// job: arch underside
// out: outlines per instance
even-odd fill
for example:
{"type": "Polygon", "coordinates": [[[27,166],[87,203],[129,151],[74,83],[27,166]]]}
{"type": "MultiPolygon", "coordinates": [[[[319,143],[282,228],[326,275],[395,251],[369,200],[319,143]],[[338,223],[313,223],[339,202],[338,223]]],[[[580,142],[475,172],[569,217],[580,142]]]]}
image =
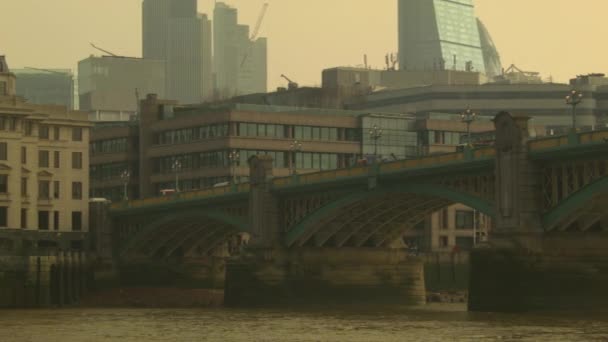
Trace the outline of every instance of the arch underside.
{"type": "MultiPolygon", "coordinates": [[[[552,217],[550,213],[545,216],[545,231],[550,233],[569,232],[608,232],[608,193],[594,194],[589,200],[580,203],[579,206],[568,211],[561,212],[556,208],[554,214],[561,214],[558,216],[552,217]]],[[[576,201],[571,198],[570,201],[576,201]]]]}
{"type": "Polygon", "coordinates": [[[479,196],[448,188],[440,185],[426,184],[408,184],[389,187],[382,187],[373,191],[356,192],[344,198],[335,201],[319,209],[288,230],[286,240],[287,247],[311,246],[322,247],[381,247],[390,245],[397,239],[401,238],[407,231],[413,229],[429,215],[447,206],[458,203],[464,204],[492,217],[493,207],[490,202],[479,196]]]}
{"type": "Polygon", "coordinates": [[[407,230],[412,229],[429,215],[438,210],[453,203],[449,200],[423,195],[386,194],[379,196],[371,197],[349,204],[334,211],[308,228],[291,246],[336,247],[379,247],[386,246],[402,236],[407,230]]]}
{"type": "Polygon", "coordinates": [[[121,258],[160,258],[183,257],[196,257],[209,256],[220,246],[226,243],[231,243],[238,234],[245,231],[242,226],[211,218],[203,214],[199,215],[180,217],[161,221],[150,225],[131,239],[121,252],[121,258]]]}

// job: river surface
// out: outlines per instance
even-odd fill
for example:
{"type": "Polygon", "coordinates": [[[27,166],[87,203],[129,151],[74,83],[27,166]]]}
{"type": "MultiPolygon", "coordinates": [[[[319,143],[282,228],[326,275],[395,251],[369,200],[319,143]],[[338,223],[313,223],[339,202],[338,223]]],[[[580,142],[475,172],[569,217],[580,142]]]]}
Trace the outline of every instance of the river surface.
{"type": "Polygon", "coordinates": [[[511,314],[467,313],[464,305],[442,304],[434,304],[419,308],[392,308],[388,310],[376,308],[368,308],[288,310],[184,309],[71,309],[49,310],[12,310],[0,311],[0,342],[22,341],[59,341],[63,342],[126,341],[346,341],[567,341],[608,341],[608,314],[569,313],[555,314],[511,314]]]}

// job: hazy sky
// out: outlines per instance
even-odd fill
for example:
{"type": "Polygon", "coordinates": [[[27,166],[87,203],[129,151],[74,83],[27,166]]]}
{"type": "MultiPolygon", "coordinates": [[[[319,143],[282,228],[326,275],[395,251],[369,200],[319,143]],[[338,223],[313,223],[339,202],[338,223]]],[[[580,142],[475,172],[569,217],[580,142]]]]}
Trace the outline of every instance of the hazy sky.
{"type": "MultiPolygon", "coordinates": [[[[269,85],[271,89],[284,83],[279,74],[284,73],[300,84],[311,85],[320,84],[321,70],[327,67],[363,64],[363,54],[368,54],[370,65],[382,67],[385,53],[397,51],[397,0],[228,0],[224,2],[239,8],[239,23],[253,25],[264,2],[268,2],[270,6],[260,34],[269,38],[269,85]]],[[[98,52],[89,46],[89,41],[120,55],[141,56],[141,0],[0,0],[3,13],[0,22],[0,54],[7,54],[10,67],[75,68],[78,61],[98,52]]],[[[565,81],[576,74],[607,71],[608,56],[605,39],[608,35],[608,27],[605,23],[608,0],[476,0],[477,14],[486,24],[499,50],[505,68],[513,63],[526,70],[542,72],[543,76],[552,75],[556,81],[565,81]]],[[[199,12],[212,14],[213,0],[199,0],[199,12]]]]}

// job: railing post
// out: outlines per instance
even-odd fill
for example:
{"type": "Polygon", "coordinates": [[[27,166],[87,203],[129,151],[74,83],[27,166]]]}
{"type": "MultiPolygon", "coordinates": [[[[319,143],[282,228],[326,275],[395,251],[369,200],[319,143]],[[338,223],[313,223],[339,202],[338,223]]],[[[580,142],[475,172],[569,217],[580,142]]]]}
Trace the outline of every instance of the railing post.
{"type": "Polygon", "coordinates": [[[474,150],[472,146],[470,145],[466,145],[463,150],[465,160],[467,161],[471,161],[474,160],[474,150]]]}
{"type": "Polygon", "coordinates": [[[568,136],[568,144],[571,145],[579,145],[580,141],[580,139],[579,134],[575,131],[569,131],[568,136]]]}

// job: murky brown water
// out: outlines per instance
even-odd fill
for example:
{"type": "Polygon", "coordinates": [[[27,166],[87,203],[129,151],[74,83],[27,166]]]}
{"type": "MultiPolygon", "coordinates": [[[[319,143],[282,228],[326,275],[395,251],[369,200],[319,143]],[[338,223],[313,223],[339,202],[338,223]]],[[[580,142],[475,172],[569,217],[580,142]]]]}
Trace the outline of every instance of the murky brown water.
{"type": "Polygon", "coordinates": [[[464,306],[438,304],[416,309],[409,308],[385,310],[380,309],[284,310],[242,310],[220,309],[183,310],[163,309],[75,309],[24,311],[0,311],[0,341],[86,341],[287,341],[528,341],[608,341],[608,314],[588,314],[580,313],[512,315],[467,313],[464,306]]]}

